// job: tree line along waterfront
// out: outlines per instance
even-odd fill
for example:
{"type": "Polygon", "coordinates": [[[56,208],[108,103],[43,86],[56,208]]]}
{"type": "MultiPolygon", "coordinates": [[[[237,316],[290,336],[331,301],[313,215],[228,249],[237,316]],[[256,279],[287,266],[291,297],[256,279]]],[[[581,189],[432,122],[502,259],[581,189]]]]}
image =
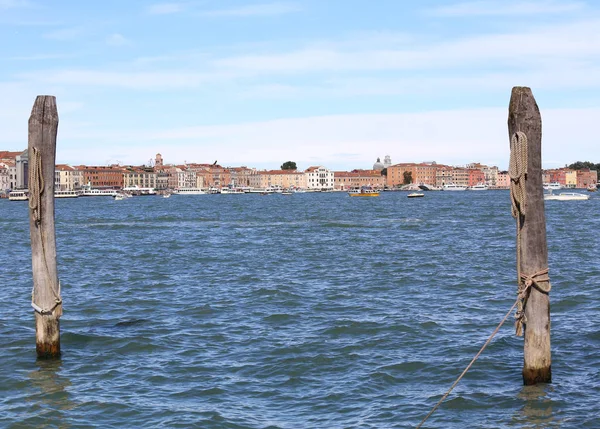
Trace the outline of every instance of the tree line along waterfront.
{"type": "MultiPolygon", "coordinates": [[[[143,188],[162,192],[198,189],[216,193],[224,189],[299,189],[311,191],[342,191],[366,186],[378,189],[394,189],[421,184],[438,187],[451,184],[463,187],[482,185],[490,189],[508,189],[510,181],[508,172],[494,166],[472,163],[462,166],[453,166],[431,162],[407,162],[393,164],[389,155],[381,162],[379,157],[370,169],[354,169],[350,171],[334,171],[322,165],[311,166],[304,170],[299,170],[295,161],[285,161],[279,169],[265,170],[244,166],[226,168],[217,163],[166,164],[160,153],[146,165],[137,166],[116,164],[100,166],[55,164],[55,191],[77,191],[84,188],[117,190],[143,188]]],[[[543,183],[556,183],[565,188],[588,188],[597,186],[599,163],[579,161],[561,168],[543,170],[543,183]]],[[[28,179],[29,153],[25,151],[0,151],[0,194],[6,196],[11,190],[28,189],[28,179]]]]}

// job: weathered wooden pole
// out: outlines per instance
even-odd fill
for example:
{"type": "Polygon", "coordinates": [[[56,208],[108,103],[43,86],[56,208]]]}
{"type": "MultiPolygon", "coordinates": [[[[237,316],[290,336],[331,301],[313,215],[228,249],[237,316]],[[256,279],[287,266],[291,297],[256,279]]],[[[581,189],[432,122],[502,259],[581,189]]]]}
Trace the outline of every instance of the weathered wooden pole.
{"type": "Polygon", "coordinates": [[[513,202],[513,214],[517,221],[517,264],[519,292],[522,299],[523,311],[517,311],[517,334],[520,335],[521,324],[525,327],[523,379],[524,385],[532,385],[551,381],[550,312],[549,298],[550,284],[548,273],[548,259],[541,165],[541,143],[542,133],[540,112],[530,87],[513,87],[509,107],[508,123],[509,137],[511,141],[511,198],[513,202]]]}
{"type": "Polygon", "coordinates": [[[36,339],[36,349],[38,358],[55,358],[60,356],[60,334],[59,319],[62,314],[62,301],[60,297],[60,286],[58,278],[56,254],[54,188],[56,142],[58,123],[56,100],[54,96],[37,96],[29,119],[28,138],[28,168],[29,208],[33,279],[32,306],[35,311],[36,339]]]}

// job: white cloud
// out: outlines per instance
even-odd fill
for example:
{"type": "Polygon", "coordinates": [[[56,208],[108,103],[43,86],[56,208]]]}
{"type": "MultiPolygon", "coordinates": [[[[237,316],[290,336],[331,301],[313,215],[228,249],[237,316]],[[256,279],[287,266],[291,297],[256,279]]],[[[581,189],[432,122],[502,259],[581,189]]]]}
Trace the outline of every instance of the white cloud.
{"type": "Polygon", "coordinates": [[[33,6],[33,3],[27,0],[0,0],[0,9],[7,9],[24,8],[33,6]]]}
{"type": "Polygon", "coordinates": [[[181,3],[162,3],[160,4],[155,4],[148,7],[147,12],[150,14],[159,15],[172,14],[182,12],[184,9],[184,5],[181,3]]]}
{"type": "MultiPolygon", "coordinates": [[[[96,130],[73,130],[63,127],[62,140],[76,142],[87,141],[90,151],[75,154],[81,162],[93,163],[114,155],[105,153],[105,141],[118,142],[119,159],[126,163],[142,163],[148,153],[160,152],[171,162],[191,161],[202,162],[217,159],[224,165],[243,165],[275,168],[285,159],[292,159],[304,168],[315,163],[338,169],[367,168],[376,156],[391,155],[393,162],[417,162],[434,159],[439,163],[462,165],[471,162],[481,162],[496,165],[503,170],[507,167],[509,152],[507,108],[501,108],[437,111],[404,114],[340,115],[272,120],[261,122],[179,128],[165,130],[153,129],[100,132],[96,130]]],[[[597,147],[594,132],[600,108],[588,109],[542,109],[543,129],[543,161],[546,168],[559,166],[578,160],[587,160],[597,147]]],[[[59,151],[62,160],[66,160],[67,154],[59,151]]]]}
{"type": "Polygon", "coordinates": [[[226,17],[228,16],[233,17],[256,16],[270,16],[281,15],[300,11],[301,9],[299,5],[295,3],[281,2],[275,2],[271,3],[256,4],[227,9],[223,9],[209,10],[201,12],[201,15],[206,16],[218,17],[221,16],[226,17]]]}
{"type": "Polygon", "coordinates": [[[126,38],[122,35],[118,33],[113,33],[106,38],[106,42],[108,45],[115,46],[128,46],[132,45],[132,41],[126,38]]]}
{"type": "Polygon", "coordinates": [[[141,90],[141,89],[158,91],[175,89],[196,88],[208,82],[214,82],[228,77],[226,75],[206,74],[194,72],[178,71],[140,72],[118,71],[74,70],[50,70],[33,73],[20,74],[21,78],[39,83],[75,86],[100,86],[141,90]]]}
{"type": "Polygon", "coordinates": [[[84,27],[72,27],[70,28],[65,28],[46,33],[43,36],[44,38],[63,41],[70,40],[74,39],[80,36],[84,33],[84,27]]]}
{"type": "Polygon", "coordinates": [[[558,14],[582,10],[585,6],[583,2],[573,1],[541,0],[543,1],[516,1],[479,1],[463,2],[435,8],[428,11],[431,14],[439,16],[458,17],[476,16],[525,15],[558,14]]]}
{"type": "Polygon", "coordinates": [[[533,67],[540,63],[558,65],[565,63],[573,63],[576,59],[588,61],[591,56],[600,56],[600,20],[585,20],[561,25],[534,27],[530,30],[516,33],[490,34],[434,43],[407,44],[403,47],[391,47],[374,44],[371,49],[361,50],[307,47],[290,52],[270,54],[233,56],[213,60],[213,66],[225,69],[229,68],[254,74],[283,73],[311,73],[327,71],[337,71],[346,73],[360,71],[411,70],[427,69],[440,70],[471,68],[477,66],[517,69],[533,67]]]}

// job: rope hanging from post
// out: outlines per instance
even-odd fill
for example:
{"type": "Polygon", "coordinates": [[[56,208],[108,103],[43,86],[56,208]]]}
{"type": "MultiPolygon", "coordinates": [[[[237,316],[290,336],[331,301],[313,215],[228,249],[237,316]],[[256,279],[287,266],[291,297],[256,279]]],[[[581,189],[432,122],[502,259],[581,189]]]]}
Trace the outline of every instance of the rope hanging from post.
{"type": "Polygon", "coordinates": [[[32,213],[36,226],[39,226],[41,219],[41,195],[43,194],[45,185],[42,172],[42,163],[40,150],[32,146],[32,152],[29,163],[29,207],[32,213]]]}
{"type": "Polygon", "coordinates": [[[34,221],[39,232],[46,274],[46,279],[50,286],[49,287],[54,297],[54,303],[52,307],[48,308],[43,308],[35,303],[35,285],[32,289],[32,296],[31,305],[34,310],[42,315],[53,315],[58,318],[62,315],[62,309],[61,288],[60,281],[56,287],[51,277],[47,262],[44,241],[44,236],[42,233],[42,212],[41,197],[44,191],[45,184],[43,176],[41,153],[36,147],[32,147],[32,152],[30,157],[29,178],[29,205],[34,221]]]}
{"type": "Polygon", "coordinates": [[[525,217],[527,204],[525,187],[527,178],[527,164],[528,160],[527,151],[527,137],[525,133],[518,131],[511,138],[511,148],[509,166],[511,206],[512,204],[511,214],[516,219],[517,237],[517,266],[518,300],[517,309],[515,315],[515,330],[517,336],[523,336],[523,326],[526,322],[525,309],[528,297],[532,286],[544,293],[549,293],[551,288],[547,268],[532,275],[522,274],[521,269],[521,231],[525,217]]]}

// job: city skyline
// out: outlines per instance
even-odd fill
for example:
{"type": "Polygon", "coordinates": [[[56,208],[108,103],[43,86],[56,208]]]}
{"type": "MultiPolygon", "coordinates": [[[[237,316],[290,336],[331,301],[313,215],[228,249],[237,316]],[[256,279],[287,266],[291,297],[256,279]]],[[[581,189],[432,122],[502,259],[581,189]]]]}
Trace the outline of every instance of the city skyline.
{"type": "Polygon", "coordinates": [[[19,149],[26,146],[27,120],[36,94],[56,94],[60,118],[57,152],[57,163],[103,165],[118,162],[135,166],[149,161],[141,153],[159,153],[176,164],[192,161],[274,168],[291,159],[300,166],[325,165],[336,171],[370,167],[375,156],[390,155],[393,160],[436,161],[441,164],[464,165],[474,161],[507,169],[509,153],[506,119],[511,86],[530,86],[539,104],[543,122],[543,167],[554,168],[577,161],[596,160],[596,118],[600,116],[600,82],[595,78],[600,67],[600,8],[592,1],[425,1],[414,4],[383,0],[379,2],[353,1],[206,1],[156,2],[140,0],[102,5],[59,0],[50,7],[37,0],[0,0],[0,35],[11,42],[3,48],[0,88],[5,96],[0,101],[0,147],[19,149]]]}

